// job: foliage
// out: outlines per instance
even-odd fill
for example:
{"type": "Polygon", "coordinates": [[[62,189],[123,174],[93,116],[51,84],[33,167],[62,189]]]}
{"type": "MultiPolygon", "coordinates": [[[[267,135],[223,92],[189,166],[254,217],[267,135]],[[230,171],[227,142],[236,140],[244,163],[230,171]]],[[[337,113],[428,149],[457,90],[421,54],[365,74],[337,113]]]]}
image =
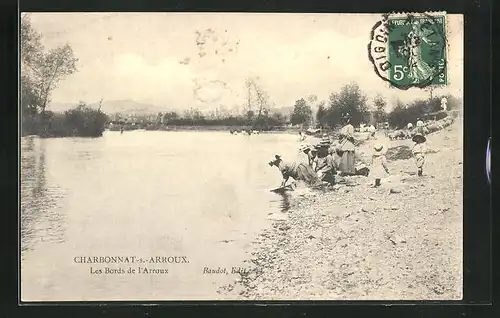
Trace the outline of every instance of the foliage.
{"type": "Polygon", "coordinates": [[[359,125],[359,123],[368,121],[369,117],[369,112],[367,104],[367,97],[365,93],[364,94],[356,83],[351,83],[342,87],[340,93],[332,93],[329,98],[329,104],[328,108],[322,108],[318,110],[317,116],[317,120],[324,126],[334,127],[342,125],[342,114],[349,113],[351,117],[351,123],[354,125],[359,125]]]}
{"type": "Polygon", "coordinates": [[[49,111],[39,114],[39,121],[36,133],[43,137],[66,137],[70,136],[85,137],[100,137],[105,129],[108,118],[103,112],[89,107],[82,102],[74,108],[62,113],[56,113],[49,111]]]}
{"type": "Polygon", "coordinates": [[[20,53],[22,72],[23,73],[29,72],[31,68],[35,66],[42,57],[43,47],[41,41],[41,34],[32,28],[31,24],[30,15],[23,13],[21,17],[20,40],[20,53]]]}
{"type": "Polygon", "coordinates": [[[322,102],[318,107],[318,109],[316,115],[316,120],[320,127],[323,127],[327,125],[327,109],[325,106],[325,102],[322,102]]]}
{"type": "MultiPolygon", "coordinates": [[[[407,105],[398,100],[394,108],[388,116],[390,125],[396,128],[403,128],[409,123],[415,123],[418,118],[425,119],[441,119],[447,116],[446,113],[441,110],[441,96],[425,100],[419,99],[414,101],[407,105]]],[[[448,101],[447,106],[448,110],[456,110],[462,108],[462,103],[460,99],[458,99],[451,95],[446,95],[448,101]]]]}
{"type": "MultiPolygon", "coordinates": [[[[255,118],[249,121],[245,114],[237,115],[226,114],[223,116],[205,115],[197,109],[191,108],[180,114],[174,111],[170,111],[163,114],[163,121],[158,121],[157,118],[138,117],[133,119],[121,118],[118,116],[112,116],[116,119],[107,121],[114,131],[121,127],[125,130],[132,129],[139,129],[158,130],[167,129],[168,126],[225,126],[246,127],[246,129],[254,128],[255,118]]],[[[286,117],[278,113],[263,112],[258,123],[261,130],[267,130],[274,129],[279,126],[281,127],[286,124],[286,117]]]]}
{"type": "Polygon", "coordinates": [[[383,96],[379,94],[377,94],[374,99],[373,104],[375,109],[374,110],[374,118],[377,123],[384,122],[387,120],[387,116],[386,109],[387,103],[383,96]]]}
{"type": "Polygon", "coordinates": [[[76,72],[76,63],[78,59],[74,56],[72,48],[67,44],[46,51],[41,42],[42,35],[32,28],[29,15],[23,15],[21,19],[21,79],[28,86],[31,94],[36,96],[36,107],[43,112],[50,101],[51,94],[61,79],[76,72]]]}
{"type": "Polygon", "coordinates": [[[311,108],[303,98],[297,100],[295,104],[294,109],[291,116],[291,123],[295,125],[302,124],[309,124],[309,123],[312,118],[312,110],[311,108]]]}
{"type": "Polygon", "coordinates": [[[264,129],[268,124],[268,119],[267,121],[270,105],[269,96],[267,92],[263,89],[262,85],[258,82],[261,80],[258,77],[254,78],[246,78],[245,85],[248,91],[247,102],[248,102],[247,111],[247,117],[249,121],[254,121],[251,124],[253,128],[257,128],[264,129]]]}
{"type": "Polygon", "coordinates": [[[50,97],[60,80],[72,74],[77,71],[76,64],[78,60],[74,55],[72,48],[67,44],[46,50],[41,41],[42,35],[32,27],[29,13],[21,15],[20,46],[21,74],[21,98],[22,134],[38,134],[45,137],[58,136],[87,136],[94,137],[101,136],[107,120],[106,115],[99,110],[91,109],[82,103],[75,108],[67,111],[63,114],[56,114],[46,109],[50,101],[50,97]]]}

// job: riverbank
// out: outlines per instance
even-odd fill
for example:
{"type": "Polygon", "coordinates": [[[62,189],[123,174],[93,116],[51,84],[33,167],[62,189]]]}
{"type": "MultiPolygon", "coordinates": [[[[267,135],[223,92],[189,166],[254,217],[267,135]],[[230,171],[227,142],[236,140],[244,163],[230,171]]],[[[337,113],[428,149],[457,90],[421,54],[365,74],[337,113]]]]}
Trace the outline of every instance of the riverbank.
{"type": "MultiPolygon", "coordinates": [[[[413,159],[389,160],[390,177],[383,180],[381,188],[372,188],[373,179],[362,177],[353,177],[336,186],[336,191],[295,193],[289,200],[290,208],[272,227],[262,233],[256,242],[257,252],[252,254],[248,263],[250,271],[235,283],[221,289],[222,293],[238,294],[248,300],[306,300],[310,299],[337,300],[427,300],[462,299],[463,260],[462,237],[463,186],[462,181],[462,145],[461,120],[457,120],[454,124],[441,131],[427,136],[428,150],[423,178],[416,177],[413,159]]],[[[383,141],[388,148],[412,146],[411,140],[385,140],[383,136],[378,136],[378,140],[365,142],[359,149],[360,157],[369,158],[370,150],[374,143],[383,141]]]]}

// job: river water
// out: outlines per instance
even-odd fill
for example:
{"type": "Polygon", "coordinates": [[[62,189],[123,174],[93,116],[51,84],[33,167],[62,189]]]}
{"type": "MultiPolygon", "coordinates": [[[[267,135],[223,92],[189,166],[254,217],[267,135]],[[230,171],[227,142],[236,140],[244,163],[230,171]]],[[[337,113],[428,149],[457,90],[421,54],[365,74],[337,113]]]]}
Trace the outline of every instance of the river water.
{"type": "Polygon", "coordinates": [[[122,133],[106,131],[103,137],[94,139],[78,138],[43,139],[35,137],[24,137],[21,142],[21,297],[22,301],[149,300],[205,300],[224,299],[216,291],[222,286],[233,282],[239,275],[231,273],[232,267],[244,267],[255,247],[253,242],[262,230],[270,226],[273,219],[287,215],[288,199],[268,191],[282,181],[279,171],[267,164],[277,152],[287,157],[297,156],[298,136],[285,134],[232,135],[227,132],[182,132],[130,131],[122,133]],[[122,257],[122,263],[90,263],[87,257],[106,257],[122,257]],[[228,274],[203,274],[205,267],[212,269],[227,268],[228,274]],[[154,273],[137,273],[142,268],[155,269],[154,273]],[[106,267],[122,273],[106,273],[106,267]]]}

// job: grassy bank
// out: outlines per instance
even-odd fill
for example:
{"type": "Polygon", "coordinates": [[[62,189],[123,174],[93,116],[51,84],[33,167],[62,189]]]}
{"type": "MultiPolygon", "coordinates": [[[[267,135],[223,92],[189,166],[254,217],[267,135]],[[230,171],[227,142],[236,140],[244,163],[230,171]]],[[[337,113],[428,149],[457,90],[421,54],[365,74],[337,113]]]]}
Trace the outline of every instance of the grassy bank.
{"type": "MultiPolygon", "coordinates": [[[[415,166],[412,158],[389,161],[390,177],[383,179],[381,188],[372,188],[373,180],[365,177],[353,177],[336,186],[336,191],[318,192],[308,190],[296,191],[289,199],[291,209],[269,216],[276,220],[271,228],[263,232],[255,244],[257,251],[251,255],[248,264],[250,272],[242,276],[236,283],[221,289],[222,293],[236,293],[250,300],[270,300],[277,299],[386,300],[390,299],[425,300],[462,299],[462,263],[462,154],[461,121],[428,136],[428,150],[423,178],[415,177],[415,166]]],[[[376,141],[366,141],[358,150],[361,156],[369,158],[374,142],[382,142],[389,148],[412,146],[411,140],[386,140],[381,134],[376,141]]]]}

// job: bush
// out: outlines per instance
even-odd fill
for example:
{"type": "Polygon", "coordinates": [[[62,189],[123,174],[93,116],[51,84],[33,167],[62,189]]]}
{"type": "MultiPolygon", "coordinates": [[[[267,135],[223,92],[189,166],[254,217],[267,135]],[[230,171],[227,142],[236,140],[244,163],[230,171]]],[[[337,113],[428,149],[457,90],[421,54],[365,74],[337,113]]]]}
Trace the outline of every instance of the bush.
{"type": "Polygon", "coordinates": [[[433,100],[429,101],[423,100],[416,100],[409,105],[405,105],[400,102],[398,102],[396,106],[390,114],[389,113],[388,119],[391,126],[395,128],[400,129],[404,128],[409,123],[415,123],[419,118],[423,119],[430,113],[439,109],[435,108],[440,106],[433,100]]]}
{"type": "Polygon", "coordinates": [[[48,111],[38,114],[37,120],[32,122],[33,125],[30,129],[26,128],[27,131],[33,131],[41,137],[66,137],[70,136],[87,137],[101,137],[107,121],[107,116],[99,110],[92,109],[83,104],[80,104],[75,108],[62,113],[56,113],[48,111]]]}
{"type": "Polygon", "coordinates": [[[69,110],[64,113],[64,121],[66,128],[66,132],[70,132],[70,136],[91,137],[100,137],[105,129],[106,124],[108,120],[107,116],[99,110],[92,109],[84,104],[80,104],[74,109],[69,110]]]}
{"type": "MultiPolygon", "coordinates": [[[[441,97],[435,97],[429,100],[416,100],[408,105],[405,105],[398,100],[397,104],[389,115],[388,119],[391,126],[400,129],[404,128],[409,123],[415,123],[418,118],[429,120],[440,120],[448,116],[447,112],[441,109],[441,97]]],[[[448,101],[447,107],[448,111],[453,110],[458,110],[462,108],[462,101],[449,94],[446,97],[448,101]]]]}

